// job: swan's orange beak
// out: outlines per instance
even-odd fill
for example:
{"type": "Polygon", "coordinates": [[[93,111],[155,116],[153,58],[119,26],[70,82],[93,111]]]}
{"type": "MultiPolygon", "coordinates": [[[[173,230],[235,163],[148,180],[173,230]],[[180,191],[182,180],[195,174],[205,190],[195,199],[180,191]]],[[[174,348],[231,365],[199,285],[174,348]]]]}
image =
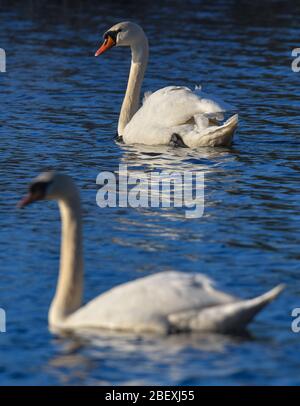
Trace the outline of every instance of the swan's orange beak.
{"type": "Polygon", "coordinates": [[[20,201],[17,205],[18,208],[23,208],[28,205],[34,202],[42,200],[45,198],[45,195],[39,191],[31,192],[30,190],[29,193],[22,199],[20,201]]]}
{"type": "Polygon", "coordinates": [[[115,41],[108,35],[104,42],[98,50],[96,51],[95,56],[98,56],[102,54],[115,45],[115,41]]]}
{"type": "Polygon", "coordinates": [[[28,205],[32,203],[37,200],[39,200],[36,197],[31,194],[29,194],[22,199],[20,201],[17,205],[18,208],[23,208],[28,205]]]}

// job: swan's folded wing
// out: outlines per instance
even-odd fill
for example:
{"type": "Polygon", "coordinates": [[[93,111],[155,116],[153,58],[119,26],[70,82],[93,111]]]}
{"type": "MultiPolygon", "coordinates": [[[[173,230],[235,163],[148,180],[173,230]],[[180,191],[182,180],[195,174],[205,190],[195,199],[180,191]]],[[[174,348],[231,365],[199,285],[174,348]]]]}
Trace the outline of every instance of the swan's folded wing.
{"type": "Polygon", "coordinates": [[[189,89],[185,87],[173,86],[168,86],[170,87],[163,88],[153,93],[144,100],[144,104],[142,106],[133,117],[125,129],[126,132],[137,130],[140,132],[145,128],[152,127],[166,128],[186,123],[196,114],[205,112],[206,107],[198,96],[189,89]]]}
{"type": "Polygon", "coordinates": [[[236,110],[237,109],[228,103],[216,96],[208,94],[199,89],[195,89],[194,92],[199,98],[201,102],[203,110],[203,112],[207,113],[230,112],[235,112],[236,110]]]}

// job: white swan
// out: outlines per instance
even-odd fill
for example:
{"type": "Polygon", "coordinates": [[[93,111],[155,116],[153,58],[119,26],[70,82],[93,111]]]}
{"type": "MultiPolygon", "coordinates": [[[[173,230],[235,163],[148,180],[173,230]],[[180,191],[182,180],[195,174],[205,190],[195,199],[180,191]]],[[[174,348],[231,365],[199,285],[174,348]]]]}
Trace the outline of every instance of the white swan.
{"type": "Polygon", "coordinates": [[[175,333],[185,331],[209,331],[225,333],[232,332],[244,328],[261,309],[278,295],[283,287],[280,285],[259,297],[247,300],[241,300],[215,289],[210,279],[203,275],[177,272],[163,272],[141,278],[115,287],[82,306],[83,258],[82,254],[81,217],[80,199],[78,190],[70,177],[63,174],[52,172],[46,172],[37,177],[31,185],[28,196],[20,202],[21,207],[38,200],[47,199],[53,199],[58,201],[62,222],[62,233],[60,267],[56,292],[49,311],[49,326],[56,330],[71,330],[87,328],[110,329],[136,332],[175,333]]]}
{"type": "Polygon", "coordinates": [[[118,134],[126,144],[166,145],[183,146],[194,148],[201,146],[227,146],[231,144],[234,132],[238,123],[238,114],[234,115],[223,124],[219,122],[224,119],[223,113],[227,110],[228,105],[204,94],[199,90],[191,91],[188,87],[172,86],[166,87],[145,96],[142,107],[140,107],[140,95],[141,87],[148,60],[148,39],[140,26],[131,22],[122,22],[111,27],[104,35],[104,42],[94,56],[98,56],[114,46],[126,46],[131,47],[132,57],[131,65],[127,88],[120,114],[118,126],[118,134]]]}

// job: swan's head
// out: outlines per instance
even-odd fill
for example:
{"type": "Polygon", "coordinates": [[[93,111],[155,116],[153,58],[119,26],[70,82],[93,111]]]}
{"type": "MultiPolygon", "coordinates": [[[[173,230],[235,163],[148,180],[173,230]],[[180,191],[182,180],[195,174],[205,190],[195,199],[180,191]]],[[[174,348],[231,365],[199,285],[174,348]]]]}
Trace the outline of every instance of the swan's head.
{"type": "Polygon", "coordinates": [[[76,188],[72,179],[72,178],[64,174],[53,171],[43,172],[30,183],[28,194],[20,202],[18,206],[22,208],[36,201],[43,200],[62,200],[67,198],[75,192],[76,188]]]}
{"type": "Polygon", "coordinates": [[[95,54],[95,56],[101,55],[103,53],[114,46],[131,46],[140,41],[140,40],[146,38],[143,29],[139,25],[132,22],[125,21],[127,22],[122,22],[115,25],[105,32],[103,36],[104,40],[103,44],[100,47],[95,54]]]}

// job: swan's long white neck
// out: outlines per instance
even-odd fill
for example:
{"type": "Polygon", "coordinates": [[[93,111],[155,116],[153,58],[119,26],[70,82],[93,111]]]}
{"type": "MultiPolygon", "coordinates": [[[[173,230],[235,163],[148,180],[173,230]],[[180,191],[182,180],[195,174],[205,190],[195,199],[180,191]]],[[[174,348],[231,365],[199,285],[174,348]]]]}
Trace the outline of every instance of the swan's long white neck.
{"type": "Polygon", "coordinates": [[[58,326],[63,323],[66,318],[80,307],[82,302],[83,280],[82,224],[81,221],[81,207],[79,194],[75,186],[69,196],[59,201],[59,205],[62,224],[60,267],[56,292],[49,311],[49,325],[58,326]]]}
{"type": "Polygon", "coordinates": [[[122,136],[124,129],[139,108],[141,88],[146,68],[147,67],[149,50],[147,37],[144,33],[131,45],[131,49],[132,55],[131,65],[127,87],[124,99],[122,105],[118,125],[118,134],[122,136]]]}

